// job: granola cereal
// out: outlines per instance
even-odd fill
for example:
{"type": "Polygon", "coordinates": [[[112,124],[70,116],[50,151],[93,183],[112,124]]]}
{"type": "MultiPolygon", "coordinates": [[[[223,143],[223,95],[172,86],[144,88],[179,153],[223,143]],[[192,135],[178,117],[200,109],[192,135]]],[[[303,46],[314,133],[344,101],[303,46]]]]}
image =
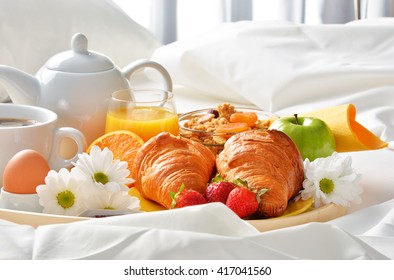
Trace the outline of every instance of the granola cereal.
{"type": "Polygon", "coordinates": [[[268,114],[263,118],[257,115],[255,111],[250,109],[237,109],[232,105],[228,103],[224,103],[217,106],[215,109],[205,110],[187,118],[184,120],[180,119],[181,125],[181,136],[197,141],[198,141],[211,148],[215,153],[219,153],[223,148],[223,146],[227,139],[233,135],[242,131],[253,129],[267,129],[269,126],[276,118],[268,114]]]}

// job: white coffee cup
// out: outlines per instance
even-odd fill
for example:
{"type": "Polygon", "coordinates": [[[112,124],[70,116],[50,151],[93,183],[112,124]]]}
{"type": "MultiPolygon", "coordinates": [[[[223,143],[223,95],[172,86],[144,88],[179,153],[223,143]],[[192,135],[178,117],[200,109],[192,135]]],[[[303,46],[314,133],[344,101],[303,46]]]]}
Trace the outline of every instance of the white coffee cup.
{"type": "Polygon", "coordinates": [[[77,159],[79,153],[86,151],[86,140],[83,134],[79,130],[69,127],[57,127],[57,114],[50,110],[40,107],[24,105],[18,105],[10,103],[2,103],[0,106],[0,183],[2,183],[4,169],[9,160],[18,152],[25,149],[32,149],[42,154],[48,161],[50,168],[56,171],[63,167],[70,167],[77,159]],[[69,158],[65,158],[61,156],[61,144],[64,139],[72,139],[75,143],[77,148],[73,155],[69,158]],[[19,122],[14,120],[20,120],[19,122]]]}

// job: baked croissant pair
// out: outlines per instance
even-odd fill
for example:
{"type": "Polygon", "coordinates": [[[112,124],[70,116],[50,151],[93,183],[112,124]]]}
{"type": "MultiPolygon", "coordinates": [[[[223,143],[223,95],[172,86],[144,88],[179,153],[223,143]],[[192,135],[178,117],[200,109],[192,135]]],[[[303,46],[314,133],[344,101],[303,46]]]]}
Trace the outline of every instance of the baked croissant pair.
{"type": "Polygon", "coordinates": [[[162,133],[146,142],[137,155],[132,172],[133,177],[136,181],[135,186],[140,192],[142,196],[157,202],[170,209],[172,200],[169,192],[177,192],[182,184],[203,194],[214,173],[219,172],[221,176],[229,181],[233,181],[239,178],[248,182],[248,186],[258,191],[264,188],[269,190],[262,195],[257,215],[261,217],[275,217],[283,214],[288,205],[288,201],[298,193],[302,187],[304,176],[302,159],[297,148],[287,135],[281,132],[273,130],[250,130],[233,136],[226,142],[223,150],[217,157],[206,147],[198,142],[174,136],[168,133],[162,133]]]}

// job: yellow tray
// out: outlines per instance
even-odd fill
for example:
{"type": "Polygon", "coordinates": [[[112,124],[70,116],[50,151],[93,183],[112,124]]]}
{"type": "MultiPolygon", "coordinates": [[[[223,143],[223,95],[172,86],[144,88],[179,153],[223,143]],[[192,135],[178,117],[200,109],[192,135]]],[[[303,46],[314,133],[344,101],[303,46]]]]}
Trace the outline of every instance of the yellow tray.
{"type": "Polygon", "coordinates": [[[7,220],[14,223],[28,225],[35,227],[35,228],[42,225],[57,224],[69,223],[88,219],[90,218],[84,217],[67,216],[57,215],[53,215],[40,213],[21,211],[5,209],[0,209],[0,219],[7,220]]]}
{"type": "MultiPolygon", "coordinates": [[[[310,222],[325,222],[346,214],[347,210],[346,208],[333,204],[329,204],[317,209],[311,210],[300,214],[268,219],[254,220],[248,220],[246,221],[257,229],[262,232],[270,230],[293,226],[303,224],[310,222]]],[[[79,217],[55,215],[46,214],[29,212],[4,209],[0,209],[0,219],[7,220],[19,224],[23,224],[32,226],[36,228],[37,227],[43,225],[68,223],[86,220],[92,218],[84,217],[79,217]]]]}
{"type": "Polygon", "coordinates": [[[347,213],[347,208],[337,205],[333,204],[329,204],[319,208],[307,211],[300,214],[290,216],[286,216],[275,218],[256,220],[247,220],[248,224],[249,223],[257,229],[262,232],[277,229],[293,226],[299,225],[311,222],[326,222],[333,219],[343,216],[347,213]]]}

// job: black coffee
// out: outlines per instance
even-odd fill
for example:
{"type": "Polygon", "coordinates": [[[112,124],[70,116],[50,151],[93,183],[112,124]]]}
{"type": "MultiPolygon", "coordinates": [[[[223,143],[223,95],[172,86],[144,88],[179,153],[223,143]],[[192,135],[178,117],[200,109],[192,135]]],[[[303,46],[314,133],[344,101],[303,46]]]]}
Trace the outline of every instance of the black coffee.
{"type": "Polygon", "coordinates": [[[39,123],[38,121],[29,119],[13,118],[0,118],[0,127],[17,127],[28,126],[33,125],[39,123]]]}

